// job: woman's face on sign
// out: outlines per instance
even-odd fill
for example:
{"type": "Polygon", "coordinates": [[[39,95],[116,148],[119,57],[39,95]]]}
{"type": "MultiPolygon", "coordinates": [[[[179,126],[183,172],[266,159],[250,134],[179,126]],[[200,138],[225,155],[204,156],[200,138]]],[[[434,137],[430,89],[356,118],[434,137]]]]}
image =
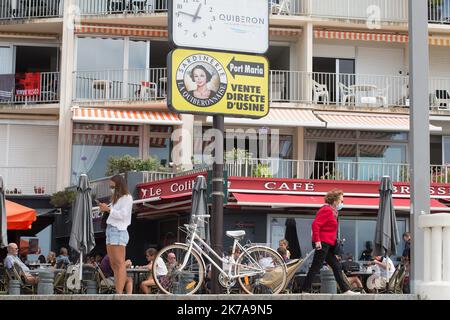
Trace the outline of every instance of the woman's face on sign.
{"type": "Polygon", "coordinates": [[[194,80],[198,87],[199,86],[203,86],[205,85],[207,81],[205,72],[201,69],[195,69],[193,72],[193,74],[194,80]]]}

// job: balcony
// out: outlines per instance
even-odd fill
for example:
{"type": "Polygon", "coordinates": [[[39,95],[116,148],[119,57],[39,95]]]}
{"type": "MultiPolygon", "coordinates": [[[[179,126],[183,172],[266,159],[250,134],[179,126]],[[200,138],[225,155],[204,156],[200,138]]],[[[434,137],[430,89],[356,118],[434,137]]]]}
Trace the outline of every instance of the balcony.
{"type": "Polygon", "coordinates": [[[2,0],[0,4],[0,21],[7,20],[33,19],[42,18],[47,18],[62,17],[63,13],[64,0],[2,0]]]}
{"type": "Polygon", "coordinates": [[[168,0],[94,0],[96,1],[88,0],[78,0],[81,15],[103,15],[126,14],[152,14],[164,12],[167,12],[168,8],[168,0]]]}
{"type": "Polygon", "coordinates": [[[448,0],[429,0],[428,3],[429,3],[428,8],[428,18],[430,23],[446,24],[450,24],[450,1],[448,0]]]}
{"type": "Polygon", "coordinates": [[[4,180],[5,190],[5,194],[24,195],[49,195],[56,192],[56,166],[38,166],[16,167],[10,167],[12,166],[4,167],[0,166],[0,176],[2,176],[4,180]]]}
{"type": "Polygon", "coordinates": [[[89,71],[80,71],[74,72],[74,82],[75,84],[74,101],[102,101],[106,100],[119,101],[154,101],[166,99],[167,87],[167,68],[152,68],[150,69],[125,70],[89,71]]]}
{"type": "Polygon", "coordinates": [[[0,89],[0,105],[17,105],[59,103],[59,85],[60,81],[59,76],[59,72],[43,72],[41,73],[29,73],[5,75],[0,75],[0,77],[4,82],[4,87],[0,89]]]}

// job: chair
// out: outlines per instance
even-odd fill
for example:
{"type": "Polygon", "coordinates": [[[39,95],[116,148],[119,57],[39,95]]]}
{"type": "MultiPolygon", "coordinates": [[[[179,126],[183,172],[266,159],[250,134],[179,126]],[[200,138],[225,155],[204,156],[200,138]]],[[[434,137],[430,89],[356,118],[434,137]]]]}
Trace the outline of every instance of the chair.
{"type": "Polygon", "coordinates": [[[0,264],[0,295],[3,294],[7,294],[8,292],[8,275],[6,270],[2,264],[0,264]]]}
{"type": "Polygon", "coordinates": [[[295,259],[286,263],[287,271],[287,275],[286,284],[284,290],[285,293],[292,293],[293,289],[293,286],[294,278],[296,274],[297,270],[303,261],[303,259],[295,259]]]}
{"type": "Polygon", "coordinates": [[[148,0],[132,0],[131,3],[131,11],[133,11],[135,13],[152,13],[154,10],[154,1],[148,0]]]}
{"type": "Polygon", "coordinates": [[[284,14],[288,15],[291,13],[290,6],[290,0],[280,0],[276,1],[276,2],[272,0],[271,3],[271,13],[273,14],[280,15],[284,14]]]}
{"type": "Polygon", "coordinates": [[[406,269],[404,264],[400,263],[395,270],[393,274],[389,280],[387,287],[385,290],[381,290],[379,291],[380,293],[399,294],[403,293],[403,285],[406,274],[406,269]]]}
{"type": "Polygon", "coordinates": [[[377,104],[378,103],[380,102],[383,107],[388,107],[387,100],[388,87],[387,87],[383,89],[378,89],[375,94],[377,104]]]}
{"type": "Polygon", "coordinates": [[[319,83],[314,80],[312,80],[313,86],[313,98],[314,104],[317,104],[319,100],[319,98],[322,98],[322,102],[329,104],[329,92],[326,85],[322,84],[319,83]]]}
{"type": "Polygon", "coordinates": [[[156,101],[157,93],[157,84],[153,82],[147,81],[141,81],[140,86],[140,91],[139,89],[140,94],[140,98],[145,99],[152,99],[152,96],[156,101]]]}
{"type": "Polygon", "coordinates": [[[439,110],[449,110],[450,108],[450,95],[447,90],[436,90],[435,93],[435,105],[438,109],[439,110]]]}
{"type": "Polygon", "coordinates": [[[109,99],[110,97],[110,92],[111,84],[109,80],[93,80],[92,86],[93,90],[100,90],[102,93],[99,98],[95,93],[94,98],[96,99],[100,98],[101,99],[109,99]]]}
{"type": "Polygon", "coordinates": [[[66,277],[67,273],[65,268],[64,270],[60,272],[55,276],[54,283],[54,292],[58,294],[65,294],[67,290],[66,285],[66,277]]]}
{"type": "Polygon", "coordinates": [[[108,0],[108,12],[111,13],[121,13],[126,11],[126,4],[125,0],[108,0]]]}
{"type": "Polygon", "coordinates": [[[20,285],[21,289],[25,291],[27,293],[33,294],[37,291],[34,285],[27,282],[26,277],[25,279],[25,274],[18,264],[15,262],[12,269],[11,270],[12,274],[12,278],[9,279],[12,280],[16,280],[20,281],[20,285]]]}
{"type": "Polygon", "coordinates": [[[348,100],[349,104],[352,102],[354,103],[356,99],[356,96],[354,92],[348,87],[343,84],[344,83],[339,82],[339,88],[341,96],[341,105],[345,105],[348,100]]]}
{"type": "Polygon", "coordinates": [[[97,282],[98,286],[99,294],[114,294],[115,292],[115,284],[108,278],[106,278],[99,265],[96,262],[95,267],[95,268],[97,275],[97,282]]]}

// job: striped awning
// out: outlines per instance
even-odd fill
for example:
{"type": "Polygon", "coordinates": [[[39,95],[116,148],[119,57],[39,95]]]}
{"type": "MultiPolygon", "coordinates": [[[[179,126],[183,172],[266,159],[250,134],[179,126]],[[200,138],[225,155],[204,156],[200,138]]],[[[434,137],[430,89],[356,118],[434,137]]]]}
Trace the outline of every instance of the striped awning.
{"type": "MultiPolygon", "coordinates": [[[[341,31],[319,30],[314,30],[314,37],[318,39],[331,39],[342,40],[365,41],[385,42],[396,43],[408,43],[409,39],[408,35],[404,34],[377,33],[367,32],[341,31]]],[[[435,35],[429,35],[429,45],[436,46],[450,46],[450,37],[442,35],[443,36],[435,35]]]]}
{"type": "MultiPolygon", "coordinates": [[[[300,109],[290,108],[271,108],[269,113],[267,116],[260,119],[237,118],[225,117],[225,124],[238,124],[260,126],[292,127],[325,127],[325,123],[318,119],[311,110],[300,109]]],[[[212,122],[212,117],[207,117],[207,122],[212,122]]]]}
{"type": "MultiPolygon", "coordinates": [[[[139,27],[128,25],[118,25],[100,24],[90,23],[88,24],[79,24],[75,26],[75,33],[80,34],[100,34],[122,36],[134,36],[143,37],[164,38],[168,38],[168,31],[166,27],[147,27],[139,26],[139,27]]],[[[274,36],[297,37],[302,34],[302,29],[296,28],[290,28],[270,27],[269,31],[270,35],[274,36]]]]}
{"type": "Polygon", "coordinates": [[[85,122],[108,123],[137,124],[175,125],[180,125],[182,122],[177,114],[171,112],[159,111],[124,110],[93,108],[72,108],[73,113],[72,118],[74,122],[85,122]]]}
{"type": "MultiPolygon", "coordinates": [[[[326,127],[329,129],[340,129],[363,130],[394,131],[409,131],[409,115],[388,114],[366,113],[355,113],[333,112],[321,112],[319,111],[314,114],[323,121],[326,122],[326,127]]],[[[438,132],[442,131],[442,128],[436,126],[430,125],[430,131],[438,132]]]]}

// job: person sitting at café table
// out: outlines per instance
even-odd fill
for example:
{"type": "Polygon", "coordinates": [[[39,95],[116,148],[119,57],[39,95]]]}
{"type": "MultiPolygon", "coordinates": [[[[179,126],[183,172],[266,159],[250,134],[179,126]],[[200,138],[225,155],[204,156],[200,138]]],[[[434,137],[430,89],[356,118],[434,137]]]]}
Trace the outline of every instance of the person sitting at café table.
{"type": "Polygon", "coordinates": [[[56,264],[56,256],[55,252],[51,251],[50,250],[47,256],[47,263],[51,265],[53,268],[56,264]]]}
{"type": "Polygon", "coordinates": [[[290,259],[291,254],[288,248],[289,246],[289,244],[287,240],[285,239],[281,239],[279,242],[279,247],[284,248],[286,249],[287,255],[287,259],[290,259]]]}
{"type": "Polygon", "coordinates": [[[370,241],[366,241],[365,244],[365,249],[361,254],[360,261],[371,261],[372,259],[372,251],[373,253],[372,242],[370,241]]]}
{"type": "Polygon", "coordinates": [[[152,273],[153,263],[156,263],[157,268],[156,269],[156,277],[161,277],[167,275],[168,271],[166,266],[162,258],[160,257],[154,262],[157,254],[157,250],[153,248],[146,249],[146,258],[148,262],[147,266],[138,267],[140,268],[149,270],[149,274],[147,279],[141,282],[140,287],[141,291],[145,294],[147,294],[150,292],[149,287],[153,287],[156,286],[152,273]]]}
{"type": "Polygon", "coordinates": [[[287,253],[287,249],[284,247],[279,247],[277,250],[277,251],[281,256],[283,259],[285,263],[289,261],[288,255],[287,253]]]}
{"type": "Polygon", "coordinates": [[[38,277],[33,276],[30,272],[30,269],[22,262],[18,256],[18,247],[16,243],[10,243],[7,248],[8,253],[4,261],[4,267],[8,270],[12,270],[13,267],[14,269],[14,264],[17,264],[21,271],[23,272],[26,282],[33,285],[38,283],[38,277]]]}
{"type": "Polygon", "coordinates": [[[363,285],[361,281],[358,277],[359,276],[352,276],[351,273],[353,271],[358,271],[360,270],[360,266],[357,262],[353,261],[353,255],[349,253],[347,254],[347,258],[345,261],[341,262],[342,269],[346,275],[352,289],[353,288],[363,289],[363,285]]]}
{"type": "MultiPolygon", "coordinates": [[[[99,265],[99,267],[104,275],[106,279],[105,281],[107,282],[104,284],[110,287],[115,287],[114,273],[111,266],[109,256],[106,254],[101,261],[99,265]]],[[[125,286],[125,290],[126,294],[132,294],[133,292],[133,280],[130,276],[126,278],[125,286]]],[[[132,264],[131,259],[130,261],[129,259],[125,261],[126,268],[130,268],[132,264]]]]}
{"type": "Polygon", "coordinates": [[[392,261],[389,257],[376,256],[373,261],[369,265],[374,265],[374,274],[370,276],[367,280],[367,286],[370,292],[374,292],[379,289],[383,289],[386,287],[387,283],[392,276],[395,270],[395,267],[392,261]]]}
{"type": "Polygon", "coordinates": [[[56,262],[57,268],[64,268],[68,266],[71,262],[70,262],[68,254],[68,250],[64,247],[63,246],[60,250],[60,254],[57,258],[56,256],[56,262]]]}

